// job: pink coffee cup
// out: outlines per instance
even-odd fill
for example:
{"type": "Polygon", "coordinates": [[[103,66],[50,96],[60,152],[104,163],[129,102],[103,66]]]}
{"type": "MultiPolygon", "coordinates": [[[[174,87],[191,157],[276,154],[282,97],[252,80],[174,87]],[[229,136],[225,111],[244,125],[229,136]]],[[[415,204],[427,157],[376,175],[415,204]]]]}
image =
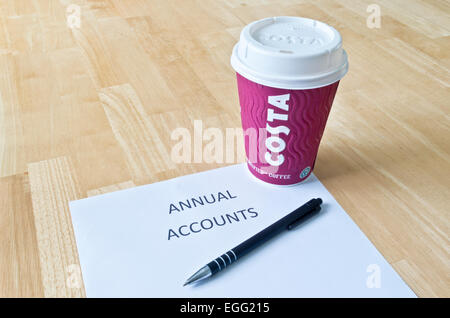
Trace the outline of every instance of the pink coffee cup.
{"type": "Polygon", "coordinates": [[[234,48],[231,60],[232,66],[236,70],[242,122],[244,133],[247,162],[250,172],[260,180],[277,185],[293,185],[301,182],[307,178],[313,170],[320,142],[340,79],[345,75],[348,69],[347,55],[343,49],[341,36],[335,29],[319,21],[296,17],[275,17],[256,21],[246,26],[241,33],[240,40],[234,48]]]}

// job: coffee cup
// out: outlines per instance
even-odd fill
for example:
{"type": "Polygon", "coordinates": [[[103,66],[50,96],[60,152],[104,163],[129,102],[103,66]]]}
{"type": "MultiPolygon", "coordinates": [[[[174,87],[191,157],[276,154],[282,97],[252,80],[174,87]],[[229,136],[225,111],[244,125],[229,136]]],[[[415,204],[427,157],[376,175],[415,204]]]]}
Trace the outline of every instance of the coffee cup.
{"type": "Polygon", "coordinates": [[[250,23],[242,30],[239,42],[234,46],[230,62],[236,72],[242,124],[244,132],[247,163],[250,172],[260,180],[277,185],[294,185],[306,180],[313,170],[322,136],[339,83],[348,70],[347,54],[342,47],[342,37],[336,29],[320,21],[298,17],[272,17],[250,23]]]}

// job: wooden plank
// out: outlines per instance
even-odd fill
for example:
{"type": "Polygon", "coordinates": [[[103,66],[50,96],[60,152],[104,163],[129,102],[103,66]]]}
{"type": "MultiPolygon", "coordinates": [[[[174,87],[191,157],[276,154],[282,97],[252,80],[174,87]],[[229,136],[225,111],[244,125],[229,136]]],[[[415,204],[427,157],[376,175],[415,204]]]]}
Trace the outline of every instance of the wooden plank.
{"type": "Polygon", "coordinates": [[[124,189],[131,188],[136,186],[133,181],[128,181],[121,183],[107,186],[96,189],[90,190],[87,193],[87,197],[99,195],[116,191],[124,189]]]}
{"type": "Polygon", "coordinates": [[[170,160],[168,151],[162,142],[158,132],[154,127],[141,102],[135,91],[131,85],[127,84],[102,89],[99,94],[103,106],[115,136],[119,144],[122,148],[126,156],[128,168],[136,184],[142,184],[156,181],[155,174],[174,168],[174,164],[170,160]]]}
{"type": "Polygon", "coordinates": [[[44,297],[81,297],[85,296],[81,273],[69,209],[67,202],[82,198],[70,159],[66,156],[28,164],[28,167],[32,201],[36,227],[36,231],[41,267],[41,274],[44,287],[44,297]]]}
{"type": "Polygon", "coordinates": [[[21,174],[8,177],[0,178],[0,293],[0,297],[44,297],[44,287],[42,281],[38,246],[36,236],[36,231],[32,206],[29,183],[27,174],[21,174]]]}

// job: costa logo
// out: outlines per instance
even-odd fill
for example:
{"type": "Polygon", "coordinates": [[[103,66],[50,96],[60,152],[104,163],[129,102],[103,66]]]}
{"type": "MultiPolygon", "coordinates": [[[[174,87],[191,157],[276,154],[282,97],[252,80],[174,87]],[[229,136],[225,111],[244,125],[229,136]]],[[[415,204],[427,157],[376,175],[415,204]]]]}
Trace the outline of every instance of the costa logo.
{"type": "Polygon", "coordinates": [[[285,95],[268,96],[268,104],[274,107],[274,108],[269,107],[267,113],[267,118],[266,129],[268,133],[268,136],[265,142],[267,150],[265,154],[265,158],[266,162],[273,166],[277,167],[283,164],[285,159],[282,153],[286,147],[286,142],[282,137],[286,138],[290,133],[290,129],[286,126],[282,124],[288,121],[289,111],[289,107],[288,102],[290,98],[290,94],[283,94],[285,95]]]}

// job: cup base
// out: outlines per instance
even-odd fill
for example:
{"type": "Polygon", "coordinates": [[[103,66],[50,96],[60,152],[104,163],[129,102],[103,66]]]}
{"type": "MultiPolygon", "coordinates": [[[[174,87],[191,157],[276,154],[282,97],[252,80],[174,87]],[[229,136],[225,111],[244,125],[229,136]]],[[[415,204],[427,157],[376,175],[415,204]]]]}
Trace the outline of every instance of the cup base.
{"type": "Polygon", "coordinates": [[[309,180],[312,173],[312,171],[310,171],[308,175],[302,180],[298,182],[290,184],[274,183],[261,179],[254,171],[250,166],[248,161],[246,161],[247,167],[247,173],[252,176],[251,177],[264,184],[267,185],[275,187],[282,187],[280,188],[287,187],[293,187],[305,183],[309,180]]]}

